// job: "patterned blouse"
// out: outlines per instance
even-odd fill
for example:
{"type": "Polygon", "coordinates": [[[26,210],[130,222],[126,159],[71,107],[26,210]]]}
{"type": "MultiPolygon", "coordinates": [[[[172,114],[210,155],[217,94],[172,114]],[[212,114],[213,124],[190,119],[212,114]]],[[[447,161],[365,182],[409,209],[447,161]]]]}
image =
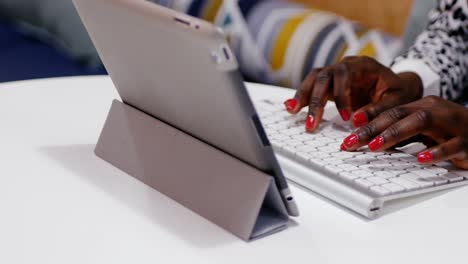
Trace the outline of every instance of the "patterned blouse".
{"type": "Polygon", "coordinates": [[[417,39],[413,46],[408,50],[406,54],[395,59],[392,69],[396,72],[410,71],[415,72],[420,76],[423,82],[425,90],[424,95],[436,95],[452,101],[467,102],[468,96],[468,0],[439,0],[435,9],[431,11],[429,23],[426,29],[417,39]]]}

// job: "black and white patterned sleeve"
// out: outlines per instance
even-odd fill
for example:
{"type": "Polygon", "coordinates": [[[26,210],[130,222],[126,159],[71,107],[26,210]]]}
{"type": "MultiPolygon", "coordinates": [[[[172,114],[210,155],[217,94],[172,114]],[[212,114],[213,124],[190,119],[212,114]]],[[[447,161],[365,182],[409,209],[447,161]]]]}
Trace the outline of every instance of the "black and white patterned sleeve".
{"type": "Polygon", "coordinates": [[[468,93],[468,0],[439,0],[435,9],[431,11],[429,24],[426,29],[417,39],[413,46],[408,50],[406,54],[395,59],[392,68],[395,72],[399,72],[410,71],[415,72],[421,77],[424,87],[424,95],[436,95],[451,100],[459,100],[462,96],[466,97],[468,93]]]}

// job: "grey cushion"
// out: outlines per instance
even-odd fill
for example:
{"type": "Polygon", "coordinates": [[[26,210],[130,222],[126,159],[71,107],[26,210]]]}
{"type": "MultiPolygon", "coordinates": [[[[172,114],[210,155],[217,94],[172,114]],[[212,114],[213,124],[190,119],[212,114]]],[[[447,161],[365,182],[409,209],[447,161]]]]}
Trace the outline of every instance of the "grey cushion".
{"type": "Polygon", "coordinates": [[[41,38],[51,41],[65,49],[70,55],[83,62],[92,66],[100,63],[99,57],[77,13],[71,0],[0,0],[0,15],[20,23],[27,32],[41,38]]]}

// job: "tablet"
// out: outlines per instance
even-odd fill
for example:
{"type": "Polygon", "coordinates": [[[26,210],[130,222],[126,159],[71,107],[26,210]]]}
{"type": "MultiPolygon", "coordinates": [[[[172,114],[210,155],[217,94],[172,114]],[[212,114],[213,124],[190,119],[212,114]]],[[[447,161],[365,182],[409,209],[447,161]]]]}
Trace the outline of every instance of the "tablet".
{"type": "Polygon", "coordinates": [[[273,176],[290,216],[298,216],[298,210],[285,178],[277,162],[270,144],[247,92],[235,57],[230,48],[222,31],[209,23],[144,0],[74,0],[75,5],[118,92],[124,102],[201,140],[273,176]]]}

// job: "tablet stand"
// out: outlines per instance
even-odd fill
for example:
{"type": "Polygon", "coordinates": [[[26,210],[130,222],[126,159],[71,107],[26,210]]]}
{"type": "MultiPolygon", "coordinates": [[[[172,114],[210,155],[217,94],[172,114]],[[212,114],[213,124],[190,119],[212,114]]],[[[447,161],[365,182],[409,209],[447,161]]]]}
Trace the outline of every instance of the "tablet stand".
{"type": "Polygon", "coordinates": [[[289,220],[288,215],[272,177],[237,159],[127,104],[114,100],[99,140],[95,150],[96,155],[205,218],[246,241],[264,236],[286,228],[289,220]]]}

